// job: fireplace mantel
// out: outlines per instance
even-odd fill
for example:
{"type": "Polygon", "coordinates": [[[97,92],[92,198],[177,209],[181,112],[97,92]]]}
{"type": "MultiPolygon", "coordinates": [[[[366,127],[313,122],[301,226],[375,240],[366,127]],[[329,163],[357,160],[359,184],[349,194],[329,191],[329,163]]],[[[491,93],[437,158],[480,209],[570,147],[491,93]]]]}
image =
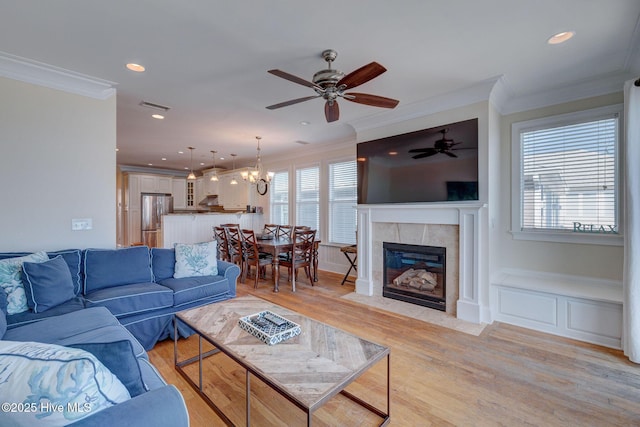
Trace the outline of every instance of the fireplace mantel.
{"type": "MultiPolygon", "coordinates": [[[[374,277],[374,244],[373,227],[375,223],[457,225],[459,229],[459,281],[458,285],[459,289],[456,311],[458,318],[476,323],[487,321],[486,314],[488,307],[483,307],[483,295],[487,286],[481,272],[486,270],[487,257],[481,257],[481,248],[486,247],[484,241],[486,234],[483,230],[483,214],[486,209],[486,204],[481,202],[447,202],[445,203],[401,204],[358,205],[358,277],[356,281],[356,293],[369,296],[377,295],[382,284],[375,281],[379,279],[374,277]]],[[[399,241],[398,243],[412,243],[399,241]]]]}

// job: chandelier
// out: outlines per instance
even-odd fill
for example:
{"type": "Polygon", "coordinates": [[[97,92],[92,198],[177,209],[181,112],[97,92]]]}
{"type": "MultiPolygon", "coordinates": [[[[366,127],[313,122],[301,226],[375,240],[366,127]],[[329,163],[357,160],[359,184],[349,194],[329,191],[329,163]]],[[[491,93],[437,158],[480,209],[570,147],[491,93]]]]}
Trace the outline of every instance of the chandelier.
{"type": "Polygon", "coordinates": [[[274,172],[266,171],[266,173],[261,162],[260,145],[261,136],[256,136],[257,144],[256,166],[252,169],[246,170],[241,173],[241,175],[244,181],[248,181],[252,183],[255,183],[261,180],[265,180],[266,182],[270,182],[274,175],[274,172]]]}

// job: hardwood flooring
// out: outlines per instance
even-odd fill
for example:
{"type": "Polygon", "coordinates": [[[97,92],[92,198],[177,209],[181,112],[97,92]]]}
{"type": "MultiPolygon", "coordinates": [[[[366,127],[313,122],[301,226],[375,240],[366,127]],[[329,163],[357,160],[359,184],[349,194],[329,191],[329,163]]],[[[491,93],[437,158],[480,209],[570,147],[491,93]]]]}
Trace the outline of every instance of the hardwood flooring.
{"type": "MultiPolygon", "coordinates": [[[[253,290],[253,280],[238,284],[238,295],[254,295],[391,348],[391,426],[640,426],[640,366],[630,362],[619,351],[496,322],[488,326],[478,337],[350,301],[339,297],[353,291],[353,284],[340,285],[341,275],[320,271],[319,281],[312,289],[302,274],[297,282],[297,293],[291,292],[290,285],[282,284],[276,295],[268,281],[261,281],[258,290],[253,290]]],[[[218,360],[204,371],[208,389],[240,425],[244,425],[244,373],[232,360],[218,360]]],[[[168,382],[176,385],[184,395],[189,411],[192,427],[225,425],[173,368],[173,341],[163,341],[149,352],[150,359],[168,382]]],[[[302,413],[287,401],[260,384],[257,379],[252,382],[252,425],[305,425],[302,413]]],[[[337,396],[314,415],[314,425],[352,426],[357,425],[377,425],[380,419],[366,413],[347,399],[337,396]]],[[[380,363],[348,388],[384,407],[385,371],[380,363]]],[[[181,340],[180,349],[197,348],[197,339],[181,340]]]]}

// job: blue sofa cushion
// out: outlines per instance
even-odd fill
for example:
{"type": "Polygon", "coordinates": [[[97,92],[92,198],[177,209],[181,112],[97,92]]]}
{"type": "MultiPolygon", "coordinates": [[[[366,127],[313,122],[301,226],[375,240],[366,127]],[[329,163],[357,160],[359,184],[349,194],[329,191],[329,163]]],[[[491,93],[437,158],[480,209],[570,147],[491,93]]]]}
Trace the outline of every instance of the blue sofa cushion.
{"type": "Polygon", "coordinates": [[[74,298],[75,297],[73,280],[67,264],[61,255],[42,263],[24,262],[22,271],[23,277],[23,282],[28,306],[36,313],[40,313],[74,298]]]}
{"type": "MultiPolygon", "coordinates": [[[[78,249],[67,249],[51,252],[47,252],[48,258],[54,258],[59,255],[61,255],[67,263],[74,282],[75,295],[77,295],[81,292],[82,278],[82,251],[78,249]]],[[[30,254],[30,252],[5,252],[0,254],[0,260],[4,259],[24,256],[30,254]]]]}
{"type": "Polygon", "coordinates": [[[174,306],[178,306],[228,292],[229,288],[228,280],[221,276],[201,276],[197,277],[190,277],[177,279],[170,278],[159,281],[160,284],[173,290],[174,296],[174,306]]]}
{"type": "Polygon", "coordinates": [[[151,262],[155,283],[168,278],[173,278],[175,265],[175,253],[174,249],[152,248],[151,251],[151,262]]]}
{"type": "Polygon", "coordinates": [[[120,317],[148,311],[156,310],[172,306],[174,302],[172,290],[168,288],[155,283],[148,282],[144,283],[138,283],[101,289],[88,293],[85,297],[87,307],[99,306],[103,306],[109,309],[114,316],[120,317]]]}
{"type": "Polygon", "coordinates": [[[11,328],[23,325],[46,318],[76,311],[81,310],[85,308],[85,303],[83,297],[77,296],[72,299],[67,301],[48,310],[43,313],[35,313],[31,310],[16,314],[7,316],[7,321],[10,329],[11,328]]]}
{"type": "Polygon", "coordinates": [[[136,358],[134,354],[132,345],[129,340],[119,340],[121,341],[98,343],[93,342],[87,343],[72,344],[68,347],[81,349],[93,354],[110,372],[117,376],[129,392],[132,398],[147,391],[142,380],[141,371],[136,358]]]}
{"type": "Polygon", "coordinates": [[[153,281],[150,260],[149,248],[146,246],[139,246],[130,248],[109,250],[93,249],[86,249],[84,257],[84,262],[85,282],[84,293],[88,294],[98,290],[112,287],[153,281]]]}
{"type": "Polygon", "coordinates": [[[126,339],[130,340],[133,346],[134,353],[137,358],[146,358],[147,354],[140,344],[105,307],[92,307],[57,316],[48,317],[35,323],[19,326],[12,329],[8,329],[3,338],[4,340],[46,342],[66,346],[79,343],[96,342],[108,342],[126,339]]]}
{"type": "Polygon", "coordinates": [[[2,339],[5,334],[7,330],[7,322],[6,315],[4,312],[0,311],[0,339],[2,339]]]}
{"type": "Polygon", "coordinates": [[[29,255],[0,260],[0,288],[7,294],[7,314],[14,314],[24,312],[29,310],[22,280],[22,266],[24,262],[43,262],[49,259],[48,255],[44,252],[38,252],[29,255]]]}

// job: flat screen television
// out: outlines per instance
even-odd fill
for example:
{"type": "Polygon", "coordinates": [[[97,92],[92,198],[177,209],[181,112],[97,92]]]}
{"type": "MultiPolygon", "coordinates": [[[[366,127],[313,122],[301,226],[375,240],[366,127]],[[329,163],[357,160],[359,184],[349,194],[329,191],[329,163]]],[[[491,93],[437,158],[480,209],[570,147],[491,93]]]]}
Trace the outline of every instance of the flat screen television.
{"type": "Polygon", "coordinates": [[[478,118],[365,142],[357,144],[358,184],[358,204],[408,203],[423,202],[438,202],[472,200],[478,200],[478,118]]]}

